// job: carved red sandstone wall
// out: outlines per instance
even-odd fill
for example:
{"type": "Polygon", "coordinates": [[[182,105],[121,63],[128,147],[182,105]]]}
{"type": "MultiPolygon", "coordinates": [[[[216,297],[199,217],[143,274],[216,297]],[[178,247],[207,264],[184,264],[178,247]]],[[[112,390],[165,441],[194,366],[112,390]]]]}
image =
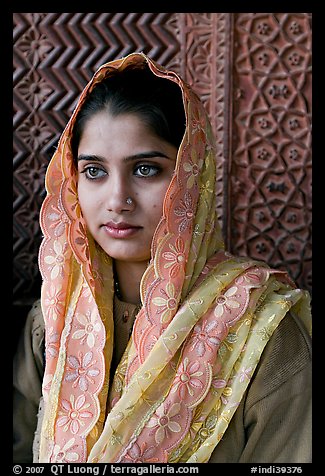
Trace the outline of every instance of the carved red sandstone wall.
{"type": "Polygon", "coordinates": [[[235,252],[263,259],[277,267],[289,269],[293,277],[301,286],[311,289],[311,81],[311,16],[306,13],[280,13],[274,14],[258,13],[252,14],[240,13],[234,15],[233,81],[232,100],[233,117],[232,128],[231,158],[229,165],[231,184],[228,196],[228,243],[235,252]]]}
{"type": "Polygon", "coordinates": [[[44,196],[44,174],[49,160],[82,88],[101,64],[134,51],[143,51],[159,62],[179,72],[196,90],[206,105],[216,138],[219,172],[218,209],[228,247],[237,254],[248,254],[282,268],[288,268],[299,285],[311,289],[311,15],[305,13],[59,13],[14,13],[14,296],[15,302],[28,304],[39,295],[40,278],[37,267],[37,253],[41,237],[37,216],[44,196]]]}

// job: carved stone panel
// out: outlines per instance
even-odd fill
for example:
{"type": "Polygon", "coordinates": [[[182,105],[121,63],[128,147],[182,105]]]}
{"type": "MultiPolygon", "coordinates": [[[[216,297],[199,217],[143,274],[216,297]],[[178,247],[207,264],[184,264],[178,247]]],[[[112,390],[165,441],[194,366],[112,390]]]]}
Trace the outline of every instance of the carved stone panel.
{"type": "Polygon", "coordinates": [[[229,198],[228,242],[234,252],[264,260],[281,269],[289,269],[293,278],[303,287],[311,289],[311,76],[311,15],[307,13],[237,13],[234,18],[233,83],[233,137],[230,170],[231,189],[229,198]]]}

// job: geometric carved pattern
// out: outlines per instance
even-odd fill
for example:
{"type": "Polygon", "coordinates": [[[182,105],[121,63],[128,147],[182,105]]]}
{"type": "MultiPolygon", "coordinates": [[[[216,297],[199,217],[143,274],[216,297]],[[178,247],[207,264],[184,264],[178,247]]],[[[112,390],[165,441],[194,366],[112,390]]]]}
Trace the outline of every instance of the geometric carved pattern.
{"type": "Polygon", "coordinates": [[[44,180],[45,170],[82,89],[101,64],[136,51],[142,51],[158,62],[179,72],[201,97],[209,114],[217,144],[219,183],[217,201],[218,211],[228,245],[233,251],[273,260],[273,264],[287,264],[297,278],[308,281],[307,273],[301,270],[301,259],[305,267],[310,263],[310,115],[310,27],[308,14],[159,13],[14,13],[14,276],[14,298],[16,303],[32,301],[39,296],[40,278],[37,263],[38,249],[41,239],[38,216],[44,196],[44,180]],[[232,33],[238,43],[232,52],[232,33]],[[228,182],[234,176],[224,195],[224,181],[228,182]],[[236,63],[232,80],[232,55],[236,63]],[[262,128],[263,120],[268,121],[268,130],[262,128]],[[266,251],[271,242],[274,252],[266,251]],[[241,194],[242,185],[249,194],[241,194]]]}
{"type": "Polygon", "coordinates": [[[306,13],[240,13],[235,15],[234,71],[233,136],[231,171],[231,182],[229,236],[232,251],[266,261],[279,268],[290,270],[292,276],[301,286],[310,290],[311,286],[311,95],[311,15],[306,13]]]}

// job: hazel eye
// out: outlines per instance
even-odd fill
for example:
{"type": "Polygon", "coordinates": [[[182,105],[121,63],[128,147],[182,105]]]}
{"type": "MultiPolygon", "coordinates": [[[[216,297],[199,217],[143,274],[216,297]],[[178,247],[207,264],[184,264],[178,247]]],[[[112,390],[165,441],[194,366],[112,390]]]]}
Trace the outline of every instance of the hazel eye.
{"type": "Polygon", "coordinates": [[[159,167],[151,165],[139,165],[135,170],[135,175],[139,176],[140,177],[150,177],[158,174],[160,170],[159,167]]]}
{"type": "Polygon", "coordinates": [[[86,168],[81,172],[85,174],[86,178],[92,180],[101,178],[106,175],[106,172],[100,168],[94,166],[90,166],[86,168]]]}
{"type": "Polygon", "coordinates": [[[146,176],[150,174],[151,170],[151,167],[147,166],[141,166],[139,169],[139,170],[141,174],[146,176]]]}

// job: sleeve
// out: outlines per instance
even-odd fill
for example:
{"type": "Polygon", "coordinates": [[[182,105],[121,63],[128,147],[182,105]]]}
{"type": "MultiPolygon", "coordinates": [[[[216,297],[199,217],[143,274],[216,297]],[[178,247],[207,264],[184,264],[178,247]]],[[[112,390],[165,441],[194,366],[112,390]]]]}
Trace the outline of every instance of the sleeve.
{"type": "Polygon", "coordinates": [[[44,369],[44,323],[39,300],[33,306],[27,317],[26,322],[19,341],[13,364],[13,463],[31,463],[33,458],[32,450],[34,435],[37,425],[37,414],[42,391],[42,381],[44,369]]]}
{"type": "Polygon", "coordinates": [[[209,462],[262,463],[286,463],[290,464],[310,463],[312,458],[312,441],[311,437],[312,423],[312,388],[311,339],[296,317],[289,313],[282,321],[265,348],[253,379],[250,384],[243,399],[221,441],[212,454],[209,462]]]}
{"type": "Polygon", "coordinates": [[[293,376],[276,390],[253,405],[246,414],[247,442],[238,462],[271,463],[311,463],[312,456],[311,451],[312,438],[311,431],[311,397],[310,370],[309,365],[293,376]]]}

